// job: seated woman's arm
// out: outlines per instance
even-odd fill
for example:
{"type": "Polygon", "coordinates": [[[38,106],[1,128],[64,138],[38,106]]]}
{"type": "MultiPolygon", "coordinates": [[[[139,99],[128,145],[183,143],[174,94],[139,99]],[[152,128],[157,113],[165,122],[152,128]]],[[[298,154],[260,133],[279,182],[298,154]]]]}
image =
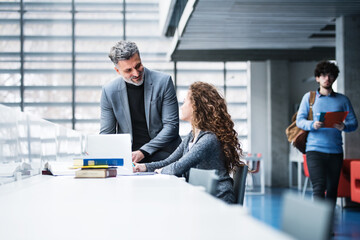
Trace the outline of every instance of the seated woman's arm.
{"type": "Polygon", "coordinates": [[[219,142],[214,134],[205,134],[200,137],[190,150],[177,161],[170,164],[164,167],[161,172],[163,174],[170,174],[180,176],[186,172],[190,170],[190,168],[195,167],[203,160],[210,160],[208,165],[212,165],[211,159],[214,159],[214,157],[210,157],[210,155],[217,156],[222,151],[219,142]]]}
{"type": "Polygon", "coordinates": [[[175,151],[167,158],[161,161],[154,162],[148,163],[145,164],[146,168],[146,171],[151,172],[152,172],[156,169],[162,168],[176,161],[181,158],[182,155],[184,150],[185,144],[184,145],[185,140],[181,142],[181,143],[175,151]]]}

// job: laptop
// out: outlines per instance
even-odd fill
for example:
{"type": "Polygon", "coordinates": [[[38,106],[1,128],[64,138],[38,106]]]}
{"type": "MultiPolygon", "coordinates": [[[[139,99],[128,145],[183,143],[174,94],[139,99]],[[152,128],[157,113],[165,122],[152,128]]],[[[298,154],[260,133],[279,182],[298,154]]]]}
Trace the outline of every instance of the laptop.
{"type": "Polygon", "coordinates": [[[132,167],[132,163],[131,138],[130,134],[102,134],[98,135],[87,135],[87,142],[86,149],[89,158],[123,158],[123,166],[119,166],[117,170],[118,175],[128,175],[133,173],[132,167]]]}

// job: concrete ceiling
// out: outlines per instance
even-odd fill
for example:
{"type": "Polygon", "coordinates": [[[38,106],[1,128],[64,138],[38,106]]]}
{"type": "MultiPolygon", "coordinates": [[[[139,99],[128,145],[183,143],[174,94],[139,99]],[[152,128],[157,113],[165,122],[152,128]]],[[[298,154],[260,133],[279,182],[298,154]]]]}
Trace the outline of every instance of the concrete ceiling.
{"type": "Polygon", "coordinates": [[[188,0],[180,21],[177,32],[174,37],[173,48],[170,52],[172,60],[192,61],[196,60],[201,61],[236,61],[278,59],[295,60],[312,60],[335,59],[335,21],[337,17],[356,15],[360,14],[360,0],[332,0],[328,1],[320,0],[204,0],[188,0]]]}

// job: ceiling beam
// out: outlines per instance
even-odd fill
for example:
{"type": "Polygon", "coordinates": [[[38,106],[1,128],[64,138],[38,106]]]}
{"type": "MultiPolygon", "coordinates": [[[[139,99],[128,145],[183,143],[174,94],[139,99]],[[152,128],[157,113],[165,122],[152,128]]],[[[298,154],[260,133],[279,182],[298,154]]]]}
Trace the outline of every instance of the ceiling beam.
{"type": "Polygon", "coordinates": [[[263,50],[255,49],[246,49],[238,50],[240,49],[228,50],[178,50],[171,55],[171,60],[176,61],[253,61],[276,60],[303,61],[320,61],[326,59],[330,60],[335,59],[335,47],[325,47],[323,48],[315,48],[303,50],[304,49],[261,49],[263,50]]]}

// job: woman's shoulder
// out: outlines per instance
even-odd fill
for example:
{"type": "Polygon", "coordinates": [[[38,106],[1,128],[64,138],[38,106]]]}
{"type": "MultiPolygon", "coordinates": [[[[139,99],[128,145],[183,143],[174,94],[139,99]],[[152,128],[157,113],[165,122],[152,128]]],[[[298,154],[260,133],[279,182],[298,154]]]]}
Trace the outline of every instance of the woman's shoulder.
{"type": "Polygon", "coordinates": [[[217,137],[214,132],[208,131],[201,131],[199,135],[199,140],[202,139],[207,141],[208,142],[212,143],[219,142],[218,138],[217,137]]]}

